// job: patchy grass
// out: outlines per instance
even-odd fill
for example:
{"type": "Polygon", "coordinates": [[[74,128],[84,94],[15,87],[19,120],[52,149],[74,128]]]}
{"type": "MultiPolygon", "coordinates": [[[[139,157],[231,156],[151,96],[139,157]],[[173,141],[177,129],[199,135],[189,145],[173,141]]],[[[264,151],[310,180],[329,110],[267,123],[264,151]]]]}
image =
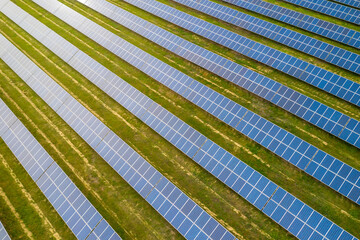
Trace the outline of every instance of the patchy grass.
{"type": "MultiPolygon", "coordinates": [[[[155,167],[235,234],[239,238],[262,239],[266,238],[288,239],[292,236],[200,167],[127,111],[8,19],[4,15],[0,15],[2,32],[43,69],[47,71],[53,78],[145,158],[155,167]]],[[[359,237],[357,226],[360,218],[358,206],[297,169],[258,145],[142,73],[33,3],[20,0],[14,2],[102,64],[160,104],[214,141],[348,231],[359,237]]],[[[181,238],[177,232],[149,206],[74,132],[32,91],[2,63],[1,69],[7,69],[6,76],[11,76],[12,84],[1,84],[0,88],[9,94],[8,98],[1,94],[1,98],[15,99],[39,128],[23,122],[113,227],[126,239],[134,238],[149,239],[181,238]],[[39,117],[39,111],[46,117],[39,117]],[[34,106],[29,107],[29,102],[33,102],[34,106]]],[[[251,94],[174,55],[78,3],[71,1],[65,1],[68,5],[116,34],[216,90],[308,141],[318,146],[354,166],[359,168],[360,163],[356,159],[359,150],[322,131],[251,94]]],[[[195,38],[192,34],[125,4],[124,7],[141,16],[170,29],[191,39],[195,38]]],[[[247,62],[256,69],[258,64],[229,51],[222,54],[243,64],[247,62]]],[[[221,47],[206,40],[195,39],[215,51],[223,51],[221,47]]],[[[329,96],[334,105],[339,104],[353,113],[352,106],[329,96]]],[[[10,106],[17,115],[21,115],[14,107],[10,106]]],[[[280,73],[273,72],[274,76],[283,77],[280,73]]],[[[321,94],[322,101],[329,100],[321,94]]]]}
{"type": "Polygon", "coordinates": [[[153,239],[165,239],[165,235],[172,236],[175,240],[181,238],[177,232],[159,215],[108,165],[54,112],[25,84],[2,62],[1,69],[6,69],[6,75],[12,79],[7,82],[2,81],[1,87],[7,94],[2,93],[1,97],[42,145],[104,217],[124,239],[142,238],[153,239]],[[16,99],[16,103],[20,106],[20,109],[26,109],[26,112],[15,108],[11,99],[16,99]],[[28,121],[24,121],[25,116],[33,120],[33,125],[28,121]],[[164,235],[158,234],[159,231],[163,231],[164,235]],[[150,231],[143,231],[147,229],[150,231]]]}
{"type": "MultiPolygon", "coordinates": [[[[0,140],[0,218],[11,238],[16,239],[75,239],[75,237],[60,217],[52,207],[40,190],[19,162],[7,147],[1,138],[0,140]]],[[[4,80],[0,77],[1,81],[4,80]]]]}

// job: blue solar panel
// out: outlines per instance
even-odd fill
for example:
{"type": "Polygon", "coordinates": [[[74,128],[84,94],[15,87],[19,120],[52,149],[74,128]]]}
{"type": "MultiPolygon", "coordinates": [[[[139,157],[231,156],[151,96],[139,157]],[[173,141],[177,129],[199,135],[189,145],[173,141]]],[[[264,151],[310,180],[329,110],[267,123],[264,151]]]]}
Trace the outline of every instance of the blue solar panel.
{"type": "MultiPolygon", "coordinates": [[[[359,55],[318,40],[288,29],[276,25],[254,17],[245,14],[230,8],[212,2],[208,0],[202,0],[198,2],[195,2],[187,0],[175,0],[180,3],[181,3],[227,22],[243,28],[281,43],[321,59],[328,62],[356,73],[360,73],[359,64],[360,57],[359,55]]],[[[349,38],[345,41],[359,41],[360,33],[349,29],[343,32],[350,34],[349,38]]],[[[322,20],[318,20],[316,27],[323,26],[326,30],[322,30],[320,31],[326,33],[331,26],[322,20]]],[[[304,19],[295,12],[291,15],[295,18],[299,18],[304,19]]],[[[360,41],[354,46],[360,48],[360,41]]],[[[296,24],[300,24],[299,19],[293,23],[296,24]]],[[[335,29],[339,29],[339,26],[333,24],[335,29]]],[[[266,2],[260,6],[271,4],[266,2]]],[[[339,33],[334,34],[339,38],[339,33]]]]}
{"type": "MultiPolygon", "coordinates": [[[[179,37],[140,18],[105,1],[95,0],[90,0],[85,3],[96,10],[134,31],[202,67],[270,101],[275,104],[332,134],[358,147],[360,146],[360,136],[359,131],[354,129],[360,128],[360,124],[357,120],[351,119],[354,125],[353,129],[347,128],[348,121],[340,122],[340,119],[350,119],[349,117],[299,93],[291,89],[227,59],[202,48],[179,37]],[[345,129],[341,132],[337,130],[345,129]]],[[[313,69],[321,75],[332,79],[331,73],[311,65],[294,58],[293,59],[294,65],[299,66],[298,69],[313,69]]],[[[360,102],[360,85],[348,80],[353,88],[355,85],[356,93],[348,91],[347,97],[351,95],[358,106],[360,102]]],[[[261,44],[255,43],[252,47],[250,53],[262,57],[253,49],[260,48],[265,48],[265,46],[255,46],[261,44]]],[[[181,14],[186,14],[172,9],[172,17],[181,14]]],[[[204,29],[209,29],[217,27],[215,25],[208,26],[204,22],[204,29]]],[[[191,18],[188,16],[183,22],[188,25],[191,18]]],[[[156,2],[152,2],[148,6],[157,8],[156,2]]],[[[171,12],[166,6],[162,4],[165,8],[164,13],[171,12]]],[[[224,30],[221,35],[229,35],[230,32],[224,30]]],[[[329,89],[330,80],[329,84],[322,84],[325,88],[329,89]]],[[[281,52],[276,52],[282,58],[281,52]]],[[[146,6],[143,2],[141,6],[146,6]]],[[[313,80],[318,82],[318,78],[313,80]]],[[[323,83],[327,81],[322,80],[323,83]]]]}
{"type": "Polygon", "coordinates": [[[11,240],[11,239],[6,231],[6,230],[0,220],[0,240],[11,240]]]}
{"type": "MultiPolygon", "coordinates": [[[[360,33],[351,29],[340,26],[317,18],[307,15],[285,8],[260,0],[222,0],[235,5],[258,13],[275,19],[286,23],[320,35],[345,44],[358,48],[360,48],[360,38],[359,40],[360,33]]],[[[278,40],[281,36],[276,36],[272,34],[270,37],[272,39],[278,40]]],[[[303,34],[302,42],[306,39],[311,39],[306,37],[303,34]]],[[[270,24],[275,27],[270,29],[281,28],[278,26],[270,24]]],[[[311,41],[312,44],[317,42],[314,38],[311,41]]],[[[285,29],[284,29],[283,32],[290,31],[285,29]]],[[[298,33],[293,32],[293,36],[298,33]]],[[[283,41],[287,41],[284,38],[283,41]]]]}
{"type": "Polygon", "coordinates": [[[327,219],[298,200],[284,190],[279,188],[264,208],[263,212],[300,239],[356,239],[348,233],[342,231],[338,226],[334,225],[327,219]]]}
{"type": "MultiPolygon", "coordinates": [[[[106,30],[100,26],[89,20],[80,26],[77,30],[94,39],[103,46],[164,85],[169,87],[173,90],[208,112],[264,146],[279,156],[305,171],[309,164],[320,150],[290,133],[234,102],[168,65],[155,58],[138,48],[106,30]],[[281,139],[277,135],[281,133],[287,133],[285,138],[281,139]]],[[[360,189],[357,182],[360,177],[360,172],[352,167],[353,174],[358,177],[350,180],[349,175],[345,177],[340,177],[342,181],[353,186],[352,190],[346,196],[355,202],[360,203],[360,189]]],[[[339,170],[330,169],[328,165],[325,170],[336,175],[339,170]]],[[[333,117],[342,125],[347,119],[333,117]]],[[[62,18],[61,13],[55,13],[58,17],[62,18]]],[[[322,182],[333,188],[331,183],[322,182]]],[[[36,1],[41,5],[41,0],[36,1]]],[[[349,166],[345,164],[342,166],[349,166]]]]}
{"type": "MultiPolygon", "coordinates": [[[[112,228],[75,185],[45,150],[11,111],[0,98],[0,124],[3,128],[0,133],[1,137],[40,189],[74,234],[79,239],[85,239],[93,231],[98,231],[97,239],[121,239],[112,228]],[[103,230],[99,231],[98,226],[100,224],[104,226],[103,230]]],[[[0,228],[0,240],[3,233],[0,228]]],[[[1,37],[1,43],[4,42],[2,34],[1,37]]]]}
{"type": "MultiPolygon", "coordinates": [[[[231,49],[299,79],[319,88],[347,101],[349,101],[356,105],[360,106],[360,86],[359,84],[309,63],[262,44],[256,42],[198,18],[153,0],[140,1],[136,0],[128,0],[126,1],[140,8],[186,29],[216,42],[231,49]]],[[[163,46],[168,43],[161,40],[166,36],[155,36],[144,32],[143,28],[139,28],[138,25],[143,25],[140,19],[122,10],[118,10],[109,4],[101,2],[103,6],[97,1],[87,1],[86,5],[98,9],[105,15],[115,20],[127,27],[163,46]],[[127,19],[136,23],[134,24],[128,21],[123,21],[127,19]],[[116,9],[111,13],[110,10],[116,9]]],[[[233,10],[221,13],[217,12],[211,10],[211,14],[220,18],[232,19],[237,11],[233,10]]],[[[203,7],[197,2],[184,0],[180,2],[207,13],[211,9],[203,7]]],[[[187,54],[186,56],[182,56],[195,62],[201,61],[192,55],[187,54]]],[[[158,28],[146,25],[147,31],[153,31],[155,35],[158,28]]],[[[166,46],[169,50],[174,51],[173,45],[166,46]]],[[[245,17],[237,16],[240,20],[245,17]]],[[[208,65],[206,69],[211,68],[208,65]]],[[[273,32],[268,33],[273,35],[273,32]]]]}
{"type": "Polygon", "coordinates": [[[284,0],[284,1],[310,9],[330,16],[350,22],[355,24],[360,25],[360,10],[359,10],[346,6],[329,1],[325,0],[284,0]]]}
{"type": "Polygon", "coordinates": [[[352,7],[360,8],[360,1],[354,0],[333,0],[335,1],[352,7]]]}
{"type": "MultiPolygon", "coordinates": [[[[242,196],[259,209],[263,209],[279,189],[275,184],[224,150],[154,102],[81,51],[79,51],[67,62],[95,84],[171,142],[181,150],[242,196]]],[[[181,225],[179,230],[187,239],[204,239],[207,233],[212,239],[230,239],[235,238],[220,225],[215,229],[217,224],[212,218],[193,202],[188,199],[183,193],[164,177],[155,176],[155,169],[148,170],[149,165],[144,165],[144,162],[137,161],[135,156],[133,166],[143,166],[137,169],[139,174],[145,173],[146,179],[153,184],[157,182],[153,190],[149,193],[142,186],[131,180],[127,173],[124,175],[130,182],[143,196],[147,196],[146,200],[170,222],[176,227],[181,225]],[[191,227],[191,220],[204,229],[204,233],[195,227],[191,227]],[[179,207],[183,210],[182,214],[177,213],[179,207]]],[[[114,151],[101,142],[98,151],[108,162],[113,161],[114,151]]],[[[128,152],[123,148],[124,143],[114,143],[115,134],[107,135],[103,142],[113,142],[117,149],[122,152],[128,152]]],[[[329,228],[336,225],[324,218],[329,224],[325,227],[329,228]]],[[[319,234],[316,229],[310,229],[310,233],[319,234]]],[[[296,221],[292,226],[298,228],[296,221]]],[[[73,106],[73,102],[67,104],[73,106]]],[[[301,205],[303,203],[296,199],[301,205]]],[[[296,219],[296,214],[292,217],[296,219]]]]}
{"type": "MultiPolygon", "coordinates": [[[[188,239],[199,239],[199,236],[207,238],[226,240],[232,240],[236,238],[219,223],[211,217],[192,200],[182,192],[128,145],[81,104],[70,95],[64,95],[65,90],[47,75],[16,48],[6,43],[7,49],[7,53],[0,57],[13,69],[18,69],[33,65],[36,71],[29,79],[22,79],[68,124],[124,179],[177,230],[188,239]],[[208,220],[212,224],[199,225],[195,220],[204,215],[209,216],[208,220]],[[175,191],[180,195],[182,202],[169,199],[169,194],[175,191]],[[60,104],[53,104],[53,99],[62,103],[60,104]],[[170,186],[172,191],[167,191],[170,186]],[[172,216],[177,216],[174,218],[168,219],[172,216]],[[194,207],[189,209],[189,205],[194,207]],[[171,214],[167,212],[171,209],[171,214]],[[188,232],[189,228],[192,232],[188,232]]],[[[39,186],[46,196],[51,200],[55,193],[56,189],[51,179],[61,175],[61,169],[54,167],[56,165],[48,161],[44,161],[45,166],[31,168],[35,179],[41,176],[37,182],[39,186]],[[41,169],[47,169],[45,174],[41,174],[41,169]]],[[[94,229],[88,239],[105,239],[112,238],[113,230],[100,223],[94,229]]],[[[73,221],[71,216],[74,211],[69,212],[68,205],[59,204],[55,201],[54,206],[65,221],[73,221]]],[[[57,43],[53,42],[52,46],[56,49],[60,46],[65,47],[64,51],[67,52],[67,47],[66,40],[58,36],[57,43]]],[[[63,189],[72,193],[72,197],[76,192],[74,199],[80,194],[75,185],[63,189]]],[[[7,42],[6,38],[2,38],[0,42],[7,42]]],[[[90,218],[91,224],[98,223],[90,218]]],[[[66,58],[67,54],[63,54],[62,58],[66,58]]],[[[6,142],[6,134],[3,134],[6,142]]],[[[90,234],[88,231],[85,237],[90,234]]],[[[83,236],[83,231],[79,235],[83,236]]],[[[150,100],[147,104],[151,104],[150,100]]]]}
{"type": "MultiPolygon", "coordinates": [[[[68,63],[130,111],[147,123],[186,154],[203,166],[222,181],[261,210],[262,210],[277,192],[279,188],[273,183],[257,172],[224,150],[179,119],[167,111],[101,65],[79,50],[71,59],[68,63]]],[[[166,206],[172,201],[177,206],[183,206],[182,208],[185,213],[190,211],[189,219],[195,219],[200,209],[184,198],[168,180],[162,177],[156,186],[156,191],[151,192],[147,200],[161,213],[170,207],[166,206]],[[163,201],[164,197],[168,201],[163,201]]],[[[205,233],[210,234],[210,230],[216,223],[205,213],[197,218],[196,222],[199,226],[203,226],[205,233]]],[[[164,216],[176,226],[182,222],[187,226],[189,226],[182,215],[175,216],[173,212],[177,209],[170,208],[164,216]]],[[[193,227],[179,229],[186,237],[191,238],[197,234],[198,238],[202,239],[202,235],[193,227]]],[[[98,147],[106,149],[99,152],[105,157],[108,156],[112,159],[114,153],[105,146],[98,147]]],[[[225,231],[218,227],[212,231],[211,238],[216,238],[225,231]]],[[[306,222],[304,225],[310,228],[310,233],[315,234],[325,235],[312,228],[306,222]]],[[[341,229],[326,219],[330,224],[326,227],[341,229]]],[[[123,152],[122,145],[114,144],[116,149],[123,152]]],[[[290,226],[297,228],[297,221],[290,226]]],[[[147,171],[140,168],[138,172],[141,173],[147,171]]],[[[340,231],[340,234],[349,234],[344,231],[340,231]]],[[[67,105],[73,106],[75,103],[67,103],[67,105]]],[[[148,175],[153,177],[153,171],[148,175]]],[[[315,213],[318,214],[309,207],[304,205],[315,213]]],[[[226,238],[231,236],[225,234],[226,238]]],[[[185,80],[183,84],[188,84],[185,80]]],[[[297,219],[295,212],[294,218],[297,219]]],[[[110,142],[115,143],[111,139],[110,142]]]]}

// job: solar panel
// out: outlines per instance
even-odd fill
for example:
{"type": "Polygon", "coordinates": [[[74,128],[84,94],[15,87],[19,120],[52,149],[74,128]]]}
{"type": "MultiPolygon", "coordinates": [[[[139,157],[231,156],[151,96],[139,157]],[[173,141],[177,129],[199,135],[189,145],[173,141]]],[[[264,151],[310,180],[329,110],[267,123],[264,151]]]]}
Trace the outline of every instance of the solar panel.
{"type": "MultiPolygon", "coordinates": [[[[285,220],[278,223],[294,235],[324,236],[324,238],[331,239],[326,233],[336,228],[340,237],[351,236],[336,225],[285,191],[253,169],[214,143],[169,112],[103,66],[79,50],[68,63],[110,96],[168,140],[188,156],[192,158],[207,170],[259,209],[263,211],[271,201],[271,207],[285,208],[286,216],[285,220]],[[313,215],[320,216],[321,224],[313,226],[309,220],[296,217],[302,210],[304,208],[313,215]],[[284,193],[293,200],[292,206],[301,206],[302,208],[287,208],[288,200],[271,199],[284,193]]],[[[172,184],[162,177],[155,189],[148,196],[147,201],[158,207],[158,211],[164,213],[169,208],[168,204],[161,205],[162,199],[167,196],[169,201],[184,202],[183,198],[172,184]],[[163,191],[164,197],[158,194],[163,191]]],[[[210,227],[216,223],[207,215],[201,215],[196,221],[199,226],[205,225],[204,229],[210,234],[210,227]]],[[[188,202],[183,208],[185,212],[193,209],[189,216],[194,221],[200,209],[188,202]]],[[[172,208],[165,214],[165,218],[177,225],[183,219],[174,217],[174,212],[172,208]]],[[[185,236],[192,239],[197,233],[196,229],[192,228],[188,225],[182,229],[188,229],[185,236]]],[[[224,230],[217,228],[211,232],[211,239],[217,239],[219,235],[222,235],[224,230]]],[[[114,153],[107,149],[99,152],[110,161],[114,153]]],[[[265,213],[276,222],[279,214],[269,214],[265,213]]],[[[112,142],[115,135],[104,137],[112,142]]],[[[122,149],[121,145],[113,149],[122,149]]],[[[203,236],[198,235],[197,239],[202,239],[203,236]]],[[[75,103],[67,103],[71,106],[75,103]]]]}
{"type": "Polygon", "coordinates": [[[6,231],[6,230],[0,220],[0,240],[11,240],[11,239],[6,231]]]}
{"type": "MultiPolygon", "coordinates": [[[[4,141],[34,181],[67,225],[78,239],[86,239],[89,234],[93,232],[97,232],[96,239],[121,239],[112,228],[75,185],[61,168],[57,164],[26,128],[16,117],[0,98],[0,125],[4,127],[1,129],[0,136],[4,141]],[[99,229],[100,224],[103,228],[99,229]]],[[[1,35],[1,43],[5,42],[3,36],[1,35]]],[[[3,233],[0,228],[0,240],[3,233]]]]}
{"type": "MultiPolygon", "coordinates": [[[[206,238],[226,240],[232,240],[236,238],[218,222],[207,213],[158,171],[97,118],[74,98],[68,94],[64,94],[65,90],[47,75],[13,45],[6,44],[8,47],[6,53],[1,58],[15,71],[21,68],[27,68],[32,64],[35,71],[29,79],[22,79],[73,129],[125,180],[178,231],[187,239],[206,239],[206,238]]],[[[38,167],[34,169],[36,176],[41,176],[38,182],[39,186],[44,192],[47,197],[55,196],[50,192],[47,196],[48,190],[54,187],[47,182],[51,181],[43,178],[49,174],[49,178],[58,176],[61,169],[57,168],[53,170],[54,162],[42,176],[38,167]]],[[[108,239],[100,235],[107,227],[100,223],[91,233],[87,239],[92,239],[100,236],[100,239],[108,239]]],[[[65,40],[58,35],[57,41],[60,45],[66,47],[65,40]]],[[[3,36],[0,40],[1,44],[7,41],[3,36]]],[[[46,169],[49,163],[47,165],[40,169],[46,169]]],[[[151,105],[151,100],[146,103],[151,105]]],[[[59,211],[63,212],[61,206],[59,211]]],[[[70,216],[65,212],[66,217],[70,216]]]]}
{"type": "Polygon", "coordinates": [[[0,1],[0,9],[5,5],[6,5],[8,1],[6,0],[2,1],[0,1]]]}
{"type": "MultiPolygon", "coordinates": [[[[123,106],[149,126],[191,158],[206,144],[213,143],[211,141],[171,113],[130,85],[91,58],[83,52],[78,52],[68,63],[97,86],[108,94],[115,100],[123,106]],[[97,71],[92,70],[97,68],[97,71]]],[[[222,169],[229,168],[225,164],[216,160],[221,168],[219,174],[222,169]]],[[[241,178],[239,174],[235,172],[233,178],[236,179],[241,178]]],[[[269,188],[275,190],[274,184],[270,184],[269,188]]],[[[263,180],[265,185],[261,187],[265,187],[269,181],[267,180],[263,180]]],[[[234,164],[238,161],[234,156],[234,164]]]]}
{"type": "Polygon", "coordinates": [[[314,11],[322,13],[330,16],[350,22],[355,24],[360,25],[360,10],[359,10],[339,4],[330,1],[324,0],[284,0],[284,1],[310,9],[314,11]]]}
{"type": "MultiPolygon", "coordinates": [[[[153,41],[171,51],[208,70],[240,86],[290,112],[301,118],[342,139],[349,143],[359,147],[360,145],[360,122],[354,119],[351,119],[347,116],[312,99],[253,71],[243,67],[227,59],[202,48],[164,30],[113,5],[110,5],[103,1],[95,3],[95,1],[86,1],[91,3],[94,9],[105,14],[110,11],[111,15],[107,14],[106,16],[153,41]]],[[[349,92],[346,98],[349,96],[358,103],[360,102],[360,85],[353,82],[352,86],[356,86],[356,94],[349,92]]],[[[304,69],[314,69],[317,73],[319,69],[313,66],[304,65],[300,66],[304,69]]],[[[322,80],[319,84],[328,89],[330,85],[326,83],[322,80]]],[[[321,71],[318,73],[328,79],[329,75],[321,71]]],[[[250,54],[257,54],[252,48],[250,54]]],[[[293,64],[297,65],[298,61],[295,59],[293,64]]]]}
{"type": "MultiPolygon", "coordinates": [[[[344,78],[340,76],[277,50],[256,42],[210,23],[170,7],[164,4],[151,0],[145,2],[128,0],[133,4],[142,9],[152,13],[167,20],[171,18],[171,22],[186,29],[205,37],[238,52],[308,83],[356,105],[360,107],[360,84],[344,78]]],[[[87,1],[85,4],[126,27],[134,31],[173,52],[175,52],[185,58],[211,71],[217,68],[212,66],[220,62],[224,62],[225,59],[208,51],[205,54],[203,49],[193,45],[191,50],[187,46],[188,42],[132,14],[105,1],[87,1]],[[214,58],[214,64],[210,65],[201,58],[205,58],[209,61],[214,58]],[[182,47],[195,54],[180,51],[182,47]],[[169,43],[170,39],[172,43],[169,47],[169,43]],[[179,46],[176,49],[173,45],[179,46]]],[[[224,68],[231,64],[230,63],[218,66],[224,68]]],[[[229,77],[230,73],[222,73],[229,77]]],[[[239,69],[238,63],[230,67],[237,66],[239,69]]]]}
{"type": "Polygon", "coordinates": [[[354,0],[333,0],[335,1],[352,7],[360,8],[360,1],[354,0]]]}
{"type": "MultiPolygon", "coordinates": [[[[161,83],[170,88],[206,111],[273,152],[277,155],[301,169],[350,199],[355,202],[360,203],[360,172],[357,170],[327,154],[283,129],[216,92],[179,71],[164,63],[108,31],[100,26],[89,20],[79,27],[78,30],[93,39],[118,56],[139,69],[161,83]],[[340,169],[351,169],[345,174],[339,175],[340,169]],[[325,180],[325,176],[330,175],[330,181],[325,180]],[[332,180],[340,178],[340,182],[332,180]],[[311,165],[316,167],[307,169],[311,165]]],[[[61,18],[61,13],[54,13],[61,18]]],[[[36,0],[40,5],[42,1],[36,0]]]]}
{"type": "MultiPolygon", "coordinates": [[[[196,9],[210,15],[240,27],[243,27],[252,32],[271,39],[288,46],[340,67],[359,74],[360,70],[359,62],[360,60],[360,55],[353,53],[350,51],[346,50],[294,31],[290,30],[251,16],[245,17],[242,13],[235,10],[207,0],[201,0],[200,2],[196,2],[188,0],[175,0],[178,2],[196,9]]],[[[353,37],[360,36],[360,32],[356,32],[352,31],[353,37]]],[[[145,0],[149,2],[153,0],[145,0]]]]}
{"type": "MultiPolygon", "coordinates": [[[[267,2],[260,0],[222,0],[224,1],[240,7],[286,23],[308,31],[328,38],[356,48],[360,48],[360,32],[344,27],[298,12],[267,2]]],[[[282,39],[282,43],[288,45],[289,40],[279,36],[277,37],[272,34],[265,36],[277,41],[278,38],[282,39]]],[[[278,26],[268,23],[264,23],[272,29],[280,28],[278,26]]],[[[301,35],[293,31],[284,29],[285,32],[295,34],[300,37],[301,35]]],[[[241,27],[243,23],[237,19],[237,25],[241,27]]],[[[303,35],[307,39],[309,38],[304,35],[303,35]]],[[[311,54],[311,51],[306,53],[311,54]]],[[[314,38],[312,41],[316,41],[314,38]]]]}

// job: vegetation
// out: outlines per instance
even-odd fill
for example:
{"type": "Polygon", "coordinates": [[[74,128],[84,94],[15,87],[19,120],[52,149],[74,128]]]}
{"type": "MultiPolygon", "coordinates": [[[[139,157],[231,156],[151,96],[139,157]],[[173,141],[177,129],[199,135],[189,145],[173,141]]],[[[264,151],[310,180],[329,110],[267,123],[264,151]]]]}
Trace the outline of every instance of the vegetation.
{"type": "MultiPolygon", "coordinates": [[[[0,13],[0,32],[64,88],[168,178],[240,239],[290,239],[291,235],[187,157],[68,65],[5,16],[0,13]]],[[[0,60],[0,96],[105,218],[124,239],[178,239],[183,238],[153,209],[53,111],[13,72],[0,60]]],[[[126,81],[233,154],[355,236],[360,237],[357,227],[360,220],[359,207],[342,196],[213,117],[141,72],[32,2],[23,0],[12,0],[19,6],[126,81]]],[[[61,0],[65,4],[121,37],[208,86],[354,167],[360,170],[359,150],[302,120],[156,45],[74,0],[61,0]]],[[[25,199],[22,207],[9,197],[21,193],[19,189],[5,187],[6,183],[13,184],[18,178],[47,217],[58,235],[64,239],[71,239],[71,233],[8,149],[0,142],[0,186],[18,211],[26,227],[36,239],[49,239],[50,229],[46,224],[34,225],[43,219],[25,199]],[[12,180],[1,173],[8,171],[1,163],[1,155],[17,176],[12,180]],[[32,217],[37,220],[33,223],[29,221],[32,217]]],[[[280,82],[355,118],[360,120],[358,108],[295,79],[178,27],[121,1],[109,0],[115,4],[184,38],[280,82]]],[[[346,71],[251,33],[169,1],[163,1],[168,4],[260,42],[284,51],[360,83],[359,76],[346,71]]],[[[28,238],[9,207],[1,207],[0,217],[14,239],[28,238]],[[10,216],[3,220],[2,215],[10,216]],[[22,235],[14,234],[22,231],[22,235]]],[[[0,194],[0,206],[4,206],[3,201],[0,194]]]]}

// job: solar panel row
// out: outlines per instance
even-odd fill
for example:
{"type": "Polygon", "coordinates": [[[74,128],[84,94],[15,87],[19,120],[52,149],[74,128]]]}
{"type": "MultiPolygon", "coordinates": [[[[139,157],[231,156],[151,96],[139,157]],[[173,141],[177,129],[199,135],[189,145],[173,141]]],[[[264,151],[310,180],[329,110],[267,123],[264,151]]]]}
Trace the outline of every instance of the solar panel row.
{"type": "Polygon", "coordinates": [[[350,6],[358,8],[360,8],[360,1],[354,0],[334,0],[334,1],[350,6]]]}
{"type": "MultiPolygon", "coordinates": [[[[106,16],[132,30],[169,50],[202,67],[226,79],[279,106],[303,119],[340,138],[360,148],[360,126],[359,122],[312,99],[253,71],[243,67],[227,59],[202,48],[146,21],[105,1],[93,1],[89,0],[85,4],[100,12],[106,16]],[[344,118],[341,126],[335,127],[343,117],[344,118]]],[[[348,91],[345,98],[351,96],[351,100],[359,106],[360,100],[360,85],[349,80],[356,91],[355,93],[348,91]]],[[[153,1],[147,5],[143,2],[138,2],[143,9],[146,6],[152,7],[156,5],[153,1]]],[[[260,57],[265,57],[252,49],[247,48],[251,55],[256,55],[260,57]]],[[[220,36],[214,36],[223,42],[234,43],[220,36]]],[[[326,84],[323,80],[319,84],[327,88],[332,84],[326,84]]],[[[333,85],[332,90],[339,89],[333,85]]],[[[285,64],[280,63],[283,68],[285,64]]],[[[188,24],[185,20],[183,24],[188,24]]],[[[276,65],[280,61],[275,61],[276,65]]],[[[323,75],[327,79],[327,74],[323,75]]],[[[269,61],[274,60],[267,58],[269,61]]],[[[163,13],[168,16],[166,12],[163,13]]],[[[210,29],[205,27],[204,29],[210,29]]]]}
{"type": "Polygon", "coordinates": [[[6,230],[0,220],[0,240],[11,240],[11,239],[6,231],[6,230]]]}
{"type": "MultiPolygon", "coordinates": [[[[71,96],[54,81],[17,49],[8,42],[7,47],[8,56],[3,59],[44,101],[90,145],[93,149],[153,207],[176,229],[187,239],[216,239],[233,240],[235,237],[201,208],[193,201],[152,166],[120,138],[71,96]],[[26,78],[24,72],[32,77],[26,78]]],[[[58,36],[57,40],[52,38],[52,41],[58,41],[55,45],[55,49],[61,46],[71,52],[75,47],[69,49],[70,43],[58,36]]],[[[21,12],[16,7],[12,7],[15,14],[21,12]]],[[[8,5],[15,6],[12,2],[8,5]]],[[[150,100],[145,104],[151,104],[150,100]]],[[[61,57],[69,56],[65,54],[61,57]]],[[[96,228],[94,232],[96,235],[96,228]]]]}
{"type": "MultiPolygon", "coordinates": [[[[263,211],[282,226],[293,234],[306,239],[310,237],[321,236],[326,236],[326,232],[330,229],[326,226],[331,222],[323,219],[315,212],[312,213],[322,223],[309,225],[307,218],[311,213],[300,219],[295,220],[296,216],[300,209],[305,210],[312,210],[301,202],[253,169],[223,149],[162,107],[155,102],[150,106],[147,104],[150,99],[85,54],[78,52],[68,63],[141,120],[157,132],[184,153],[191,158],[232,189],[259,209],[263,211]],[[267,202],[272,200],[272,195],[277,196],[277,194],[283,195],[287,195],[284,200],[280,200],[268,207],[267,202]],[[292,207],[294,212],[285,214],[285,209],[291,209],[285,203],[287,200],[292,207]]],[[[332,234],[340,230],[332,229],[327,237],[331,238],[332,234]]],[[[333,237],[336,239],[340,235],[336,233],[333,237]]],[[[346,234],[342,237],[351,237],[346,234]]]]}
{"type": "MultiPolygon", "coordinates": [[[[294,165],[298,167],[355,202],[360,203],[360,172],[348,165],[338,160],[281,128],[216,92],[179,71],[164,63],[124,40],[95,23],[83,17],[85,21],[80,26],[78,25],[76,29],[81,32],[129,63],[161,83],[170,88],[203,109],[231,126],[294,165]]],[[[52,13],[71,25],[71,22],[66,19],[81,19],[83,16],[64,5],[56,11],[52,13]]],[[[47,7],[43,4],[43,0],[35,0],[40,6],[47,7]]]]}
{"type": "MultiPolygon", "coordinates": [[[[256,42],[237,34],[195,17],[153,0],[138,1],[136,0],[128,0],[126,1],[144,10],[186,29],[209,39],[249,57],[315,86],[336,96],[354,104],[360,106],[360,84],[359,84],[309,63],[262,44],[256,42]]],[[[112,14],[105,7],[109,9],[116,8],[114,5],[106,4],[102,6],[97,1],[87,1],[86,5],[94,8],[97,2],[96,8],[103,11],[105,15],[112,18],[127,18],[136,24],[140,24],[141,19],[128,13],[122,9],[112,14]]],[[[149,35],[144,32],[140,33],[141,29],[135,28],[134,24],[130,24],[127,22],[118,21],[123,25],[149,38],[149,35]]],[[[160,37],[152,38],[152,40],[161,45],[164,45],[160,37]]],[[[216,59],[208,55],[207,57],[211,59],[216,59]]],[[[216,62],[224,62],[220,60],[216,62]]],[[[179,40],[174,41],[179,43],[179,40]]]]}
{"type": "MultiPolygon", "coordinates": [[[[243,18],[242,13],[235,10],[207,0],[201,0],[201,2],[185,0],[173,0],[220,19],[224,21],[246,29],[298,50],[335,65],[348,70],[360,74],[360,55],[324,42],[297,32],[273,24],[250,16],[243,18]],[[245,21],[247,19],[253,19],[250,24],[245,21]]],[[[360,38],[360,32],[356,32],[357,38],[354,39],[360,38]]]]}
{"type": "MultiPolygon", "coordinates": [[[[296,236],[303,239],[308,239],[322,236],[326,239],[353,239],[353,237],[309,207],[238,159],[214,143],[169,112],[103,66],[81,51],[79,50],[66,62],[73,67],[110,96],[140,119],[151,127],[178,148],[235,191],[259,209],[263,211],[282,226],[296,236]]],[[[68,47],[63,47],[57,50],[57,46],[67,46],[68,43],[62,42],[58,45],[53,43],[52,46],[48,46],[51,50],[54,45],[57,52],[67,52],[68,47]]],[[[62,54],[62,59],[69,54],[62,54]]],[[[152,199],[152,192],[148,197],[152,199]]]]}
{"type": "Polygon", "coordinates": [[[313,33],[315,33],[331,39],[353,47],[360,48],[360,33],[351,29],[334,24],[296,11],[292,10],[261,0],[222,0],[224,1],[240,7],[266,16],[286,23],[295,26],[313,33]]]}
{"type": "MultiPolygon", "coordinates": [[[[17,158],[22,165],[38,186],[52,205],[56,210],[74,234],[79,239],[121,239],[112,228],[75,185],[70,179],[24,126],[0,98],[0,127],[0,136],[17,158]],[[92,237],[89,238],[90,233],[92,237]]],[[[1,44],[6,44],[1,34],[0,39],[1,44]]],[[[1,58],[8,60],[7,54],[2,54],[1,58]]]]}
{"type": "Polygon", "coordinates": [[[347,21],[355,24],[360,25],[360,11],[356,9],[346,6],[329,1],[325,0],[282,0],[284,1],[310,9],[327,15],[347,21]]]}

